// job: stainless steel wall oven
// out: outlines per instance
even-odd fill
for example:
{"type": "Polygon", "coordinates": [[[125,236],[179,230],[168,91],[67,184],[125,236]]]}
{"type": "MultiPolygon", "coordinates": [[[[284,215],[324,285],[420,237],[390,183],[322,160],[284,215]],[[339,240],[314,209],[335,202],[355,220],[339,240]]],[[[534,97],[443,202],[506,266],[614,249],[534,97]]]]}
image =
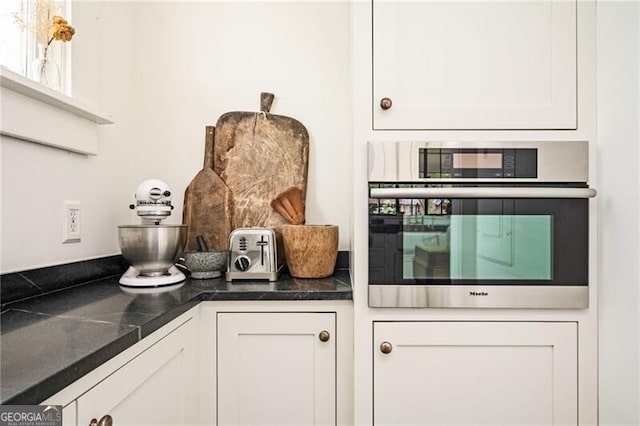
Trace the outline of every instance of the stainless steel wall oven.
{"type": "Polygon", "coordinates": [[[487,143],[435,142],[369,142],[369,165],[369,307],[580,308],[588,308],[589,280],[589,200],[597,192],[588,186],[588,142],[491,142],[487,143]]]}

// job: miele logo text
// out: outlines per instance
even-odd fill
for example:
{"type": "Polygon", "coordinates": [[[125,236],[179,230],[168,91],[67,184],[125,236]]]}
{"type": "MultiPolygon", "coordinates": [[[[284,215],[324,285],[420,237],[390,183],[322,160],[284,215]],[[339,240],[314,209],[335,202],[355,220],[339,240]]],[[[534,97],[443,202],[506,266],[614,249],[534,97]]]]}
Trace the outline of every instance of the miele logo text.
{"type": "Polygon", "coordinates": [[[469,294],[471,296],[488,296],[488,293],[486,292],[480,292],[470,291],[469,294]]]}

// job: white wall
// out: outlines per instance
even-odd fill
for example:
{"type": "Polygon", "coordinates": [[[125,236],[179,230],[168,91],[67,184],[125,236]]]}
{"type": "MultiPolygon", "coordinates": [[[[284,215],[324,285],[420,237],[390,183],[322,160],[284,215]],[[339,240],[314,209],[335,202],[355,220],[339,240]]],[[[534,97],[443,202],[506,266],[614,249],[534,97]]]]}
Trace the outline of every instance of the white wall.
{"type": "Polygon", "coordinates": [[[101,127],[98,157],[86,157],[7,138],[0,140],[2,172],[2,230],[1,273],[119,253],[116,225],[138,221],[127,208],[138,182],[151,176],[163,179],[173,188],[175,211],[167,223],[181,222],[184,189],[203,164],[204,126],[214,124],[221,114],[235,110],[250,111],[259,109],[259,93],[266,90],[277,95],[271,112],[299,119],[310,133],[310,157],[307,202],[307,223],[340,225],[340,250],[349,249],[350,189],[352,157],[349,4],[345,2],[99,2],[79,2],[72,13],[77,32],[73,41],[75,97],[98,104],[103,111],[113,114],[115,125],[101,127]],[[82,202],[82,243],[62,245],[62,201],[68,198],[82,202]]]}
{"type": "Polygon", "coordinates": [[[640,74],[640,9],[638,1],[603,1],[598,4],[598,152],[600,270],[599,289],[599,377],[600,425],[640,425],[639,359],[640,355],[640,310],[639,271],[640,249],[638,242],[640,214],[639,196],[640,132],[639,122],[640,74]]]}
{"type": "Polygon", "coordinates": [[[124,3],[113,3],[106,7],[98,3],[80,2],[74,9],[72,22],[77,31],[72,47],[75,55],[73,91],[80,100],[112,113],[117,124],[102,127],[99,131],[100,146],[98,157],[90,157],[0,136],[1,176],[1,222],[0,273],[112,254],[119,252],[116,225],[127,220],[128,206],[133,190],[131,186],[133,162],[127,154],[127,147],[135,142],[132,137],[135,120],[135,106],[126,95],[135,89],[132,76],[133,50],[130,46],[135,30],[132,5],[124,3]],[[63,200],[80,200],[81,206],[82,243],[62,244],[63,200]]]}
{"type": "Polygon", "coordinates": [[[349,240],[349,187],[351,163],[351,117],[349,60],[349,2],[139,2],[136,23],[141,31],[136,39],[137,49],[136,80],[139,115],[138,132],[133,154],[138,161],[135,173],[137,179],[160,175],[179,190],[176,204],[181,205],[183,189],[202,166],[205,124],[214,124],[220,115],[229,111],[258,111],[260,91],[273,92],[276,96],[271,112],[298,118],[307,128],[310,135],[310,156],[307,204],[307,223],[323,224],[330,223],[340,225],[340,248],[347,249],[349,240]]]}

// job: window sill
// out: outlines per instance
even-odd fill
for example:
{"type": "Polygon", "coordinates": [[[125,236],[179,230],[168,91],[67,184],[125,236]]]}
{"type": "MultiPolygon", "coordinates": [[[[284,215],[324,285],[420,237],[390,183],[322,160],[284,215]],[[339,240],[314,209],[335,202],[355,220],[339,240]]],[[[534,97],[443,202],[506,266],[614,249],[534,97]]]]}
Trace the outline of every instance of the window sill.
{"type": "Polygon", "coordinates": [[[2,120],[0,120],[0,134],[23,140],[42,144],[79,153],[93,155],[97,155],[97,125],[113,124],[110,116],[100,113],[70,97],[41,85],[9,70],[1,66],[0,79],[0,95],[2,106],[2,120]]]}

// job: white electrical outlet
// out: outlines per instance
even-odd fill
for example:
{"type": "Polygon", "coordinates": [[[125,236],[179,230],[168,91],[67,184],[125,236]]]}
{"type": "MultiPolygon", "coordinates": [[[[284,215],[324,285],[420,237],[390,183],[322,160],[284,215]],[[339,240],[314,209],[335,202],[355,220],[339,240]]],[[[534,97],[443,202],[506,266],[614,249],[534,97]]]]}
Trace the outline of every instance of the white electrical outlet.
{"type": "Polygon", "coordinates": [[[72,243],[81,241],[81,216],[80,201],[64,201],[63,215],[63,243],[72,243]]]}

